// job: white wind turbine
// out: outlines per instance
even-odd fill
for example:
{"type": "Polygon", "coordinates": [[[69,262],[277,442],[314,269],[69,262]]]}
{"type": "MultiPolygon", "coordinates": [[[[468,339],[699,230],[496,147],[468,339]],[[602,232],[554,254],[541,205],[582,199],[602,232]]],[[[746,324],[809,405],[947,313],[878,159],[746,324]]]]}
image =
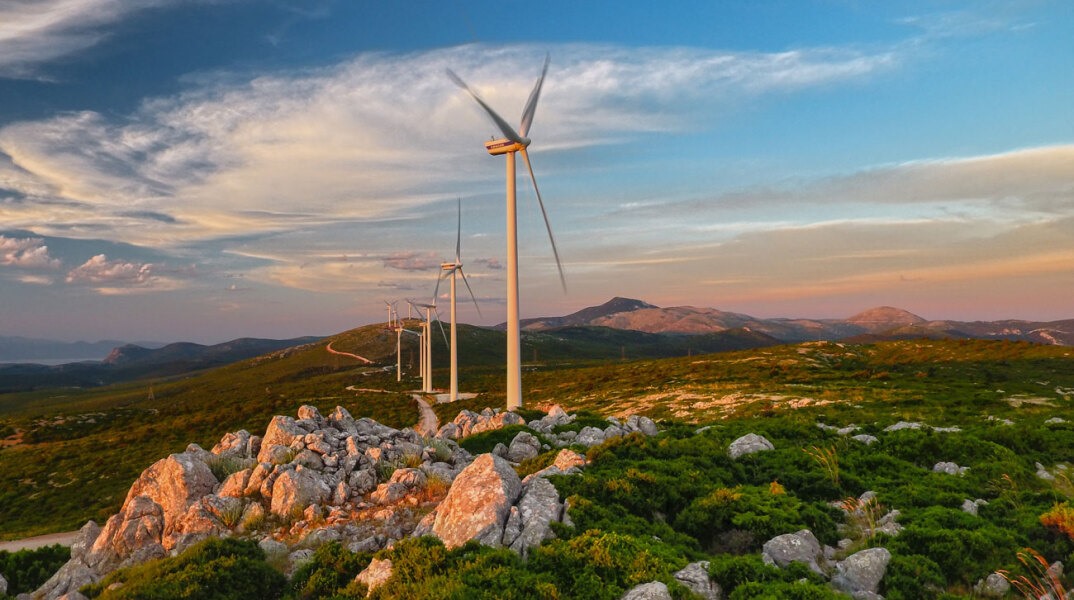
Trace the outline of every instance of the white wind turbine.
{"type": "Polygon", "coordinates": [[[438,296],[439,284],[443,278],[450,276],[450,380],[449,397],[451,402],[455,402],[458,398],[458,359],[457,336],[456,295],[456,273],[461,276],[480,316],[480,309],[473,294],[462,268],[461,257],[461,199],[458,203],[457,235],[455,261],[442,263],[441,267],[442,271],[438,279],[436,288],[434,292],[434,303],[438,296]]]}
{"type": "MultiPolygon", "coordinates": [[[[422,379],[422,392],[427,393],[432,393],[432,338],[431,331],[432,315],[436,309],[435,304],[429,304],[417,303],[407,300],[412,307],[425,309],[425,322],[421,324],[422,330],[421,365],[422,379]]],[[[444,333],[442,323],[437,320],[445,339],[445,344],[447,344],[446,334],[444,333]]]]}
{"type": "Polygon", "coordinates": [[[518,271],[515,152],[520,152],[526,164],[544,220],[555,258],[562,286],[566,290],[565,280],[553,235],[535,178],[527,150],[531,142],[527,135],[533,119],[537,103],[549,63],[547,55],[542,72],[530,94],[521,117],[520,126],[517,132],[485,102],[457,75],[449,69],[447,73],[456,84],[469,93],[488,114],[503,134],[504,138],[487,141],[484,146],[490,155],[506,154],[507,256],[508,263],[507,270],[508,279],[507,300],[508,307],[507,324],[507,409],[514,409],[522,406],[518,271]]]}

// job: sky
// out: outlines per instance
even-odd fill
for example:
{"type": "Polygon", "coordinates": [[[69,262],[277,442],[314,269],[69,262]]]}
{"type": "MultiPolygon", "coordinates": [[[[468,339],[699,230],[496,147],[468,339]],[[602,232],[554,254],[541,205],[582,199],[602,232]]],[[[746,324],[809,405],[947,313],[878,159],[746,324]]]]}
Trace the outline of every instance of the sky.
{"type": "MultiPolygon", "coordinates": [[[[277,338],[331,334],[386,318],[385,300],[432,300],[441,262],[454,258],[457,203],[461,203],[461,262],[482,311],[460,301],[460,321],[491,326],[506,319],[505,159],[488,155],[481,144],[499,133],[490,119],[445,73],[450,68],[514,125],[548,55],[551,61],[532,127],[530,155],[563,264],[567,290],[561,288],[547,234],[524,166],[518,172],[521,313],[525,317],[566,314],[623,295],[663,306],[711,307],[763,317],[841,318],[880,305],[897,306],[929,319],[1074,319],[1074,3],[1066,1],[775,1],[587,2],[290,0],[7,0],[0,5],[0,334],[73,341],[108,339],[216,343],[243,336],[277,338]]],[[[447,308],[446,283],[437,302],[447,308]]]]}

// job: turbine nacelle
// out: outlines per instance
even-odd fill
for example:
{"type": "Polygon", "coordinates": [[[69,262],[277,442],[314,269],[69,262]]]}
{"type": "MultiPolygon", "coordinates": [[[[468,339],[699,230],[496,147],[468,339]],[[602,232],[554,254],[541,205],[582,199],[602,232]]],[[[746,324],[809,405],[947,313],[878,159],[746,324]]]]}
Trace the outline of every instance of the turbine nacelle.
{"type": "Polygon", "coordinates": [[[529,145],[530,141],[528,138],[522,138],[521,143],[505,138],[491,140],[485,143],[485,147],[489,154],[495,156],[524,150],[529,145]]]}

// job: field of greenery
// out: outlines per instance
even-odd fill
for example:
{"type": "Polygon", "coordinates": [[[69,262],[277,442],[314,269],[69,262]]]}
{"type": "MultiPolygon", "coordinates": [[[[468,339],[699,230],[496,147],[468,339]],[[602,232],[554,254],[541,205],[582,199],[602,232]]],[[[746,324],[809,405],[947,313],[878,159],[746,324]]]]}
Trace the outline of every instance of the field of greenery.
{"type": "MultiPolygon", "coordinates": [[[[1069,476],[1046,481],[1036,475],[1036,462],[1049,467],[1074,461],[1074,423],[1047,420],[1074,416],[1074,349],[1012,342],[914,340],[865,345],[814,343],[657,360],[556,359],[548,353],[527,364],[523,380],[529,408],[558,403],[593,424],[606,415],[646,414],[659,420],[665,432],[657,438],[628,437],[589,451],[593,462],[582,475],[554,480],[563,495],[570,496],[574,523],[524,561],[505,551],[471,546],[451,551],[430,540],[407,541],[381,554],[409,567],[373,597],[617,597],[634,584],[655,579],[668,582],[678,597],[687,597],[669,575],[692,560],[710,560],[712,574],[732,597],[826,598],[827,588],[803,570],[775,570],[760,562],[760,545],[774,535],[809,527],[824,544],[853,536],[853,550],[881,544],[894,554],[881,593],[890,598],[970,597],[974,583],[997,568],[1027,574],[1018,559],[1019,549],[1032,548],[1050,561],[1074,562],[1074,517],[1069,476]],[[868,523],[849,523],[833,504],[850,502],[868,490],[877,494],[865,517],[897,508],[903,530],[898,536],[870,535],[868,523]],[[728,442],[749,431],[766,436],[777,449],[732,461],[726,454],[728,442]],[[857,426],[880,440],[869,447],[816,425],[857,426]],[[882,431],[900,420],[959,429],[882,431]],[[932,472],[932,465],[945,460],[970,468],[963,477],[932,472]],[[975,517],[959,509],[966,499],[986,500],[975,517]]],[[[416,423],[418,412],[408,392],[415,380],[396,383],[394,373],[326,353],[324,345],[363,355],[372,347],[394,349],[394,334],[365,327],[313,345],[186,378],[154,383],[150,400],[147,382],[109,388],[0,396],[0,426],[20,431],[24,443],[0,450],[0,538],[75,529],[89,517],[102,521],[117,509],[130,482],[150,463],[193,442],[210,447],[226,432],[242,428],[261,434],[272,414],[293,414],[302,403],[328,410],[338,404],[398,428],[416,423]]],[[[360,597],[352,578],[372,557],[325,546],[312,564],[290,583],[250,576],[265,585],[256,597],[360,597]]],[[[146,580],[213,575],[204,562],[224,561],[257,571],[263,561],[254,547],[207,548],[153,567],[166,570],[146,580]]],[[[443,422],[462,409],[503,404],[502,368],[490,365],[499,353],[489,348],[488,362],[463,369],[461,389],[481,393],[476,399],[434,407],[443,422]]],[[[135,594],[138,574],[123,573],[124,594],[135,594]]],[[[467,444],[495,445],[495,435],[467,444]]],[[[128,597],[96,589],[101,598],[128,597]]]]}

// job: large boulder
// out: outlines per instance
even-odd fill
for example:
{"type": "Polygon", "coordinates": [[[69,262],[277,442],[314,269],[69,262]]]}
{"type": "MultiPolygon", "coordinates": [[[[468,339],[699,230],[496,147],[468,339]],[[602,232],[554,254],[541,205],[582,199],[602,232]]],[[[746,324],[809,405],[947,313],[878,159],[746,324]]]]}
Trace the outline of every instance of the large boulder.
{"type": "Polygon", "coordinates": [[[762,436],[753,433],[749,433],[733,441],[728,448],[729,455],[733,460],[745,455],[758,452],[774,450],[773,444],[768,440],[762,436]]]}
{"type": "Polygon", "coordinates": [[[526,557],[530,548],[537,546],[547,539],[554,537],[550,523],[560,520],[563,508],[556,488],[547,479],[537,478],[529,481],[518,503],[518,512],[521,519],[521,530],[512,542],[508,543],[511,549],[526,557]]]}
{"type": "Polygon", "coordinates": [[[999,573],[991,573],[985,578],[979,581],[974,587],[974,591],[977,596],[984,598],[1000,598],[1004,597],[1009,593],[1011,586],[1009,582],[1004,576],[999,573]]]}
{"type": "Polygon", "coordinates": [[[284,471],[276,479],[272,487],[270,511],[277,516],[291,517],[303,511],[312,504],[320,504],[329,498],[332,492],[328,485],[315,473],[308,469],[298,468],[284,471]]]}
{"type": "Polygon", "coordinates": [[[526,459],[533,458],[540,454],[541,446],[540,440],[530,433],[524,431],[518,433],[511,442],[508,448],[506,458],[510,461],[516,463],[520,463],[526,459]]]}
{"type": "Polygon", "coordinates": [[[765,563],[774,565],[783,568],[794,562],[803,563],[816,573],[824,575],[825,573],[820,564],[823,559],[823,550],[819,542],[812,532],[808,530],[801,530],[795,533],[779,535],[765,542],[762,549],[762,557],[765,563]]]}
{"type": "Polygon", "coordinates": [[[864,593],[876,594],[879,589],[879,584],[886,572],[887,566],[891,558],[890,552],[886,548],[878,547],[860,551],[848,557],[836,565],[836,572],[830,581],[835,588],[854,596],[864,593]]]}
{"type": "Polygon", "coordinates": [[[304,437],[307,432],[296,423],[294,419],[288,416],[278,416],[273,417],[261,441],[261,446],[257,458],[258,462],[272,462],[273,448],[277,446],[288,449],[296,438],[304,437]]]}
{"type": "Polygon", "coordinates": [[[510,464],[504,459],[488,453],[479,456],[456,477],[447,495],[438,508],[432,531],[449,548],[455,548],[472,539],[491,546],[501,545],[504,528],[511,509],[522,489],[521,481],[510,464]]]}

